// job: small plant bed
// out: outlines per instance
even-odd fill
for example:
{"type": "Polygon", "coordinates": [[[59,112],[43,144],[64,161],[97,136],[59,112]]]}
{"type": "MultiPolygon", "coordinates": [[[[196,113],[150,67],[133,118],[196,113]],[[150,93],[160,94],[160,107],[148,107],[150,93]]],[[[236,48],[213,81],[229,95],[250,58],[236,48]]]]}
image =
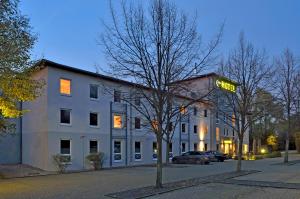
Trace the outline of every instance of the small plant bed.
{"type": "MultiPolygon", "coordinates": [[[[242,160],[259,160],[267,158],[275,158],[280,157],[282,156],[280,151],[272,151],[274,152],[264,154],[252,155],[254,154],[244,155],[242,156],[242,160]]],[[[234,160],[236,160],[239,158],[236,156],[235,155],[234,160]]]]}

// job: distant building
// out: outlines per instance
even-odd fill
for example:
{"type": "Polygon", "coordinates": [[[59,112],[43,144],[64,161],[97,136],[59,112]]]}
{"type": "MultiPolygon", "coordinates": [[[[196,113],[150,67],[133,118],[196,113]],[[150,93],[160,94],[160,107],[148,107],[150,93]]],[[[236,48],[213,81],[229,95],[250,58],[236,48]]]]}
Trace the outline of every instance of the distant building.
{"type": "MultiPolygon", "coordinates": [[[[89,154],[95,152],[103,152],[105,156],[104,167],[113,167],[146,164],[153,164],[156,160],[157,145],[155,135],[143,126],[143,117],[129,104],[121,101],[121,92],[131,92],[134,87],[133,83],[67,66],[42,59],[38,64],[39,70],[34,74],[34,78],[45,80],[46,84],[42,96],[32,102],[26,102],[22,104],[23,109],[31,110],[18,120],[17,137],[1,137],[0,148],[0,163],[23,163],[46,170],[56,170],[53,161],[53,155],[60,154],[71,157],[69,169],[78,170],[90,168],[85,158],[89,154]],[[103,89],[103,85],[112,89],[114,93],[108,93],[103,89]]],[[[170,149],[169,157],[175,156],[188,151],[199,150],[199,151],[216,150],[233,154],[237,149],[237,133],[233,131],[231,125],[236,125],[234,117],[230,109],[222,107],[222,91],[216,85],[216,81],[220,76],[214,73],[207,74],[183,81],[190,84],[191,89],[203,89],[203,91],[216,87],[212,100],[219,100],[210,104],[198,102],[189,107],[186,114],[177,125],[170,149]]],[[[244,152],[248,152],[249,134],[244,137],[244,152]]],[[[163,150],[168,146],[164,143],[163,150]]],[[[178,100],[180,105],[180,96],[178,100]]]]}

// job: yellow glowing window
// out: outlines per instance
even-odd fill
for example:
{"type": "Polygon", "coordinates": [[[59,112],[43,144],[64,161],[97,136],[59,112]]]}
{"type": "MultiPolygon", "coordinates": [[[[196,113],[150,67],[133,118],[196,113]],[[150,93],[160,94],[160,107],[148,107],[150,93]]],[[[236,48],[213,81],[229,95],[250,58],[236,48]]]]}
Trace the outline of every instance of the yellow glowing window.
{"type": "Polygon", "coordinates": [[[122,116],[120,115],[114,115],[113,118],[113,123],[114,121],[113,125],[114,123],[114,128],[122,128],[122,116]]]}
{"type": "Polygon", "coordinates": [[[180,113],[182,114],[186,114],[187,112],[186,108],[183,106],[181,106],[180,109],[180,113]]]}
{"type": "Polygon", "coordinates": [[[232,126],[235,127],[235,115],[233,113],[232,118],[232,126]]]}
{"type": "Polygon", "coordinates": [[[219,127],[216,127],[216,141],[220,141],[220,131],[219,127]]]}
{"type": "Polygon", "coordinates": [[[60,93],[66,95],[71,95],[71,80],[65,79],[60,79],[60,93]]]}

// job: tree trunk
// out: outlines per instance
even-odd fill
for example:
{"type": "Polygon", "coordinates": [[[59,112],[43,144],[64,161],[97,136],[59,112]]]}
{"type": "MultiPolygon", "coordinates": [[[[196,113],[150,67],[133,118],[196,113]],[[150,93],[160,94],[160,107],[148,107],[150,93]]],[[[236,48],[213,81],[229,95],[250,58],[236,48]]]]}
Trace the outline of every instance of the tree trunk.
{"type": "Polygon", "coordinates": [[[289,143],[289,137],[290,131],[291,127],[290,129],[291,123],[290,113],[288,110],[288,129],[286,133],[286,138],[285,147],[284,162],[284,163],[288,163],[288,159],[289,143]]]}
{"type": "Polygon", "coordinates": [[[157,166],[156,183],[156,188],[162,188],[162,138],[161,136],[157,136],[157,166]]]}
{"type": "Polygon", "coordinates": [[[256,138],[253,138],[252,148],[254,156],[255,155],[257,154],[257,142],[256,138]]]}
{"type": "Polygon", "coordinates": [[[260,154],[261,148],[261,138],[259,136],[258,141],[258,145],[257,143],[258,147],[257,145],[257,150],[260,154]]]}
{"type": "Polygon", "coordinates": [[[242,163],[242,152],[243,140],[243,136],[239,136],[238,149],[238,161],[236,171],[239,172],[241,171],[242,163]]]}

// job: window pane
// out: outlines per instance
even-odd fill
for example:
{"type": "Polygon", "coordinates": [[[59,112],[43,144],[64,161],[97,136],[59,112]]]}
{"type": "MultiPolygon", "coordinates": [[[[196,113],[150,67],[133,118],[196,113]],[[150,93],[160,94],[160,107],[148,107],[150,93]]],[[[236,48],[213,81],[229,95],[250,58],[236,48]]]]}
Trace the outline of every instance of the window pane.
{"type": "Polygon", "coordinates": [[[185,143],[182,143],[182,152],[185,152],[186,151],[186,147],[185,149],[186,146],[185,143]]]}
{"type": "Polygon", "coordinates": [[[219,127],[216,127],[216,141],[219,141],[220,139],[220,131],[219,127]]]}
{"type": "Polygon", "coordinates": [[[141,97],[137,95],[135,97],[135,104],[136,106],[140,106],[141,101],[141,97]]]}
{"type": "Polygon", "coordinates": [[[61,140],[60,143],[60,153],[66,155],[70,155],[70,140],[61,140]]]}
{"type": "Polygon", "coordinates": [[[70,118],[71,110],[63,109],[61,109],[60,112],[60,122],[66,124],[70,124],[70,118]]]}
{"type": "Polygon", "coordinates": [[[98,86],[96,85],[90,85],[90,98],[92,98],[97,99],[98,97],[98,86]]]}
{"type": "Polygon", "coordinates": [[[135,153],[141,153],[141,143],[139,142],[135,142],[135,153]]]}
{"type": "Polygon", "coordinates": [[[204,110],[204,117],[207,117],[207,110],[204,110]]]}
{"type": "Polygon", "coordinates": [[[194,151],[198,151],[198,144],[196,143],[194,143],[194,151]]]}
{"type": "Polygon", "coordinates": [[[61,94],[70,95],[71,93],[71,81],[66,79],[60,79],[60,92],[61,94]]]}
{"type": "Polygon", "coordinates": [[[98,151],[98,141],[94,140],[91,140],[90,143],[90,153],[97,153],[98,151]]]}
{"type": "Polygon", "coordinates": [[[183,123],[182,125],[181,123],[181,128],[182,126],[181,130],[184,134],[186,131],[185,127],[186,127],[185,123],[183,123]]]}
{"type": "Polygon", "coordinates": [[[135,118],[135,129],[140,129],[140,118],[136,117],[135,118]]]}
{"type": "Polygon", "coordinates": [[[114,102],[120,102],[121,100],[121,92],[116,90],[114,92],[114,102]]]}
{"type": "Polygon", "coordinates": [[[196,125],[194,125],[194,133],[197,134],[198,130],[198,126],[196,125]]]}
{"type": "Polygon", "coordinates": [[[113,120],[114,124],[114,128],[122,128],[122,116],[120,115],[114,115],[113,120]]]}
{"type": "Polygon", "coordinates": [[[96,113],[90,113],[90,125],[93,126],[98,126],[98,114],[96,113]]]}
{"type": "Polygon", "coordinates": [[[114,153],[121,153],[121,142],[119,141],[115,141],[114,144],[114,153]]]}

